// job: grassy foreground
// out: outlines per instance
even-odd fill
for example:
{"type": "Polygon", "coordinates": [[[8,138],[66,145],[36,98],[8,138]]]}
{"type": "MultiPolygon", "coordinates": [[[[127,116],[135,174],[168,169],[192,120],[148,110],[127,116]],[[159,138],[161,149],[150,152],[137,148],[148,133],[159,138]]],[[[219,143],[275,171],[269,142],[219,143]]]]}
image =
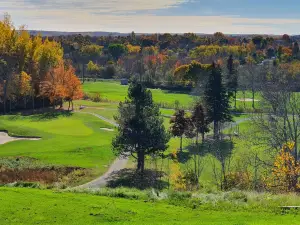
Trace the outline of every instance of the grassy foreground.
{"type": "Polygon", "coordinates": [[[99,196],[88,194],[62,193],[58,193],[46,190],[7,188],[0,188],[0,216],[0,224],[86,224],[84,225],[93,224],[193,224],[240,225],[271,225],[281,224],[294,225],[299,224],[300,217],[296,213],[284,214],[269,211],[240,209],[236,210],[232,209],[228,210],[224,209],[204,208],[192,208],[172,205],[165,202],[157,202],[114,198],[99,196]]]}

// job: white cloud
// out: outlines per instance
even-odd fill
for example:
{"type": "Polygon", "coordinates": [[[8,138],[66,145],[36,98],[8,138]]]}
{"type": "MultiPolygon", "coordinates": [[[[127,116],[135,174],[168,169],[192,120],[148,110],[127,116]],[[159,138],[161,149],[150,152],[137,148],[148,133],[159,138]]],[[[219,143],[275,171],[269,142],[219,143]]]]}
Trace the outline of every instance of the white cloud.
{"type": "Polygon", "coordinates": [[[300,20],[294,19],[275,19],[269,18],[265,19],[255,18],[246,18],[235,16],[160,16],[147,14],[147,10],[172,7],[191,0],[109,0],[55,0],[0,0],[0,15],[5,12],[10,13],[16,26],[27,24],[29,29],[42,30],[73,31],[99,31],[122,32],[126,33],[131,31],[147,33],[165,33],[163,32],[178,33],[192,32],[199,33],[212,33],[219,31],[226,33],[257,33],[280,34],[286,33],[295,34],[300,24],[300,20]],[[143,13],[135,14],[129,12],[141,11],[142,9],[143,13]]]}
{"type": "Polygon", "coordinates": [[[121,13],[161,9],[174,7],[191,0],[0,0],[3,2],[1,4],[3,8],[6,8],[13,11],[20,10],[36,9],[41,10],[64,10],[73,11],[79,10],[90,13],[121,13]]]}

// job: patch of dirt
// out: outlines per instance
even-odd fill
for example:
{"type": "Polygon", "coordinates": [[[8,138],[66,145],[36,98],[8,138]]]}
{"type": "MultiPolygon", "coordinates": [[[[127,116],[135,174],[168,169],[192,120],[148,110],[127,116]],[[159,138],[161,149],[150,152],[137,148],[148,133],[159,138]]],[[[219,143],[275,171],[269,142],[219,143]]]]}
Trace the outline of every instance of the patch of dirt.
{"type": "Polygon", "coordinates": [[[42,138],[34,137],[25,137],[9,136],[9,135],[7,131],[0,131],[0,145],[3,144],[14,141],[23,140],[29,140],[36,141],[41,139],[42,138]]]}
{"type": "MultiPolygon", "coordinates": [[[[246,98],[244,99],[236,99],[237,101],[246,102],[252,102],[253,100],[252,98],[246,98]]],[[[261,100],[255,99],[254,99],[254,102],[258,102],[261,100]]]]}
{"type": "Polygon", "coordinates": [[[1,168],[0,173],[0,183],[3,184],[11,183],[20,181],[27,182],[40,182],[46,184],[50,184],[56,182],[57,182],[64,176],[66,176],[77,170],[79,170],[82,168],[70,167],[62,167],[60,168],[51,167],[47,168],[31,168],[17,169],[13,169],[1,168]]]}
{"type": "Polygon", "coordinates": [[[108,128],[99,128],[102,130],[112,132],[115,130],[108,128]]]}

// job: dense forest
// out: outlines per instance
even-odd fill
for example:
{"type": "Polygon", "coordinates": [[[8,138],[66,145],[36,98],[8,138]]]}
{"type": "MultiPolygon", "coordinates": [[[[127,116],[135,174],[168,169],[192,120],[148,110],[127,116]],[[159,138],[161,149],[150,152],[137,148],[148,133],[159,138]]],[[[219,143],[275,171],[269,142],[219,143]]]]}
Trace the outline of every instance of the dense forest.
{"type": "Polygon", "coordinates": [[[17,30],[13,27],[10,17],[6,15],[3,21],[0,22],[0,69],[1,107],[5,113],[14,109],[33,109],[47,106],[51,103],[53,105],[61,105],[64,100],[71,103],[73,99],[77,99],[82,97],[82,93],[80,81],[76,76],[72,63],[64,59],[64,52],[60,43],[53,40],[45,39],[39,36],[30,36],[29,32],[22,27],[17,30]]]}
{"type": "MultiPolygon", "coordinates": [[[[54,82],[58,73],[63,73],[65,77],[76,74],[83,84],[86,80],[105,79],[115,79],[126,78],[130,80],[137,79],[152,87],[180,89],[190,91],[193,87],[202,92],[211,70],[211,63],[216,61],[221,67],[225,80],[233,92],[251,90],[253,94],[253,108],[255,92],[259,91],[261,86],[270,85],[272,71],[286,71],[293,79],[300,71],[300,57],[299,46],[296,35],[291,37],[286,34],[279,36],[248,35],[242,36],[232,36],[217,32],[212,35],[198,35],[191,33],[181,34],[165,34],[137,35],[133,32],[127,36],[114,36],[110,35],[97,37],[85,36],[78,34],[63,36],[43,37],[39,35],[33,36],[22,27],[15,30],[8,14],[1,24],[0,54],[1,58],[1,94],[3,110],[33,107],[52,103],[61,104],[62,100],[71,100],[82,96],[81,90],[77,91],[80,81],[66,78],[68,82],[60,81],[58,83],[68,83],[61,86],[72,85],[73,92],[67,93],[54,82]],[[233,67],[228,66],[229,60],[233,67]]],[[[294,84],[293,89],[298,90],[298,86],[294,84]]]]}

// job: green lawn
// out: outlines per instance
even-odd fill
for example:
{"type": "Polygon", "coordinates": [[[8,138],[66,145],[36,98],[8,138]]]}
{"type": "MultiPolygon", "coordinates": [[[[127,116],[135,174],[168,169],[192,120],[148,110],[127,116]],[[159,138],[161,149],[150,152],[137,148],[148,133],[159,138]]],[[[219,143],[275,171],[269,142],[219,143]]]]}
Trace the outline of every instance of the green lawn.
{"type": "Polygon", "coordinates": [[[28,157],[36,159],[42,164],[59,166],[78,167],[92,169],[93,173],[98,175],[104,173],[110,163],[115,157],[111,150],[111,140],[115,133],[101,130],[99,128],[112,128],[112,126],[94,116],[86,114],[75,113],[67,116],[66,114],[49,114],[26,116],[17,115],[5,116],[0,116],[0,130],[8,130],[11,135],[36,136],[41,137],[41,140],[35,141],[29,140],[10,142],[0,146],[0,156],[2,159],[7,157],[16,158],[28,157]]]}
{"type": "MultiPolygon", "coordinates": [[[[100,93],[100,96],[105,99],[116,102],[124,101],[124,100],[127,95],[128,86],[123,86],[118,82],[87,82],[83,85],[84,91],[84,92],[89,94],[100,93]]],[[[175,106],[175,101],[179,101],[180,105],[186,107],[190,106],[193,102],[193,98],[191,95],[171,92],[158,89],[151,89],[153,96],[153,98],[156,103],[160,103],[166,107],[167,108],[174,108],[175,106]]]]}
{"type": "Polygon", "coordinates": [[[229,225],[294,225],[299,224],[299,215],[294,213],[281,215],[276,209],[273,213],[270,209],[255,208],[247,209],[247,207],[239,206],[232,203],[228,207],[221,208],[204,205],[194,209],[182,206],[176,206],[167,203],[104,197],[87,194],[59,193],[46,190],[25,189],[11,188],[0,188],[0,197],[1,201],[0,208],[0,224],[27,224],[61,224],[82,224],[86,225],[93,224],[121,224],[125,225],[158,224],[172,224],[229,225]]]}
{"type": "MultiPolygon", "coordinates": [[[[119,82],[105,81],[103,82],[86,82],[83,86],[85,93],[92,94],[99,93],[102,98],[110,101],[117,102],[123,101],[127,95],[128,86],[122,86],[119,82]]],[[[195,97],[191,96],[193,95],[179,93],[157,89],[151,89],[155,103],[160,103],[162,107],[169,108],[175,108],[175,101],[179,101],[181,107],[188,108],[193,104],[195,97]]],[[[239,100],[237,102],[237,109],[244,111],[253,111],[252,105],[252,101],[248,101],[244,102],[239,100]]],[[[250,91],[242,92],[240,90],[237,94],[237,99],[252,98],[252,94],[250,91]]],[[[256,109],[261,108],[260,101],[262,97],[260,93],[255,93],[255,97],[258,101],[255,102],[256,109]]],[[[232,101],[232,107],[234,104],[232,101]]]]}

